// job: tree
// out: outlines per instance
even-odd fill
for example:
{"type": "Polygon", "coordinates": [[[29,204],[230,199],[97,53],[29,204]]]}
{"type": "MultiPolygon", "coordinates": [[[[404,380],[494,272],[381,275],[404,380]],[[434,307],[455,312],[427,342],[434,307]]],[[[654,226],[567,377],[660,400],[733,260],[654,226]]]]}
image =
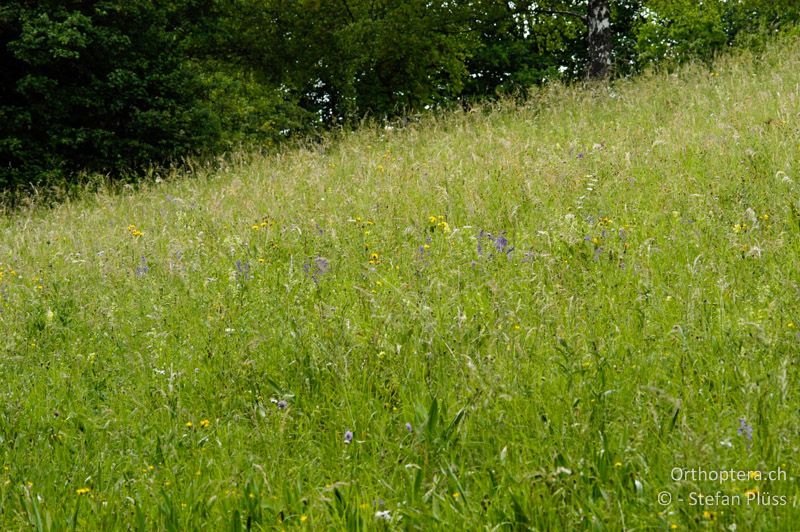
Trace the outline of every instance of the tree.
{"type": "Polygon", "coordinates": [[[0,59],[4,72],[0,82],[0,188],[67,176],[73,172],[84,170],[113,173],[175,158],[213,144],[218,130],[203,101],[203,93],[196,74],[182,56],[179,1],[166,8],[144,0],[81,0],[33,2],[14,0],[0,8],[0,59]]]}
{"type": "Polygon", "coordinates": [[[608,77],[612,64],[612,47],[611,14],[608,0],[589,0],[587,7],[587,39],[589,62],[587,74],[590,78],[603,79],[608,77]]]}

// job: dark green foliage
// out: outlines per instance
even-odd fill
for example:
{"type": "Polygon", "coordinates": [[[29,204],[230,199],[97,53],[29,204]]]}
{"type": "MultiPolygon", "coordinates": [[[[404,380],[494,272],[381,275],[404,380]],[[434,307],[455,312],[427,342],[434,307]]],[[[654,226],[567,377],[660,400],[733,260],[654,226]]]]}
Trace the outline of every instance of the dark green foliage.
{"type": "Polygon", "coordinates": [[[145,1],[104,1],[81,0],[68,2],[10,2],[0,10],[0,54],[4,72],[0,86],[0,187],[61,177],[77,170],[116,172],[178,157],[214,143],[219,128],[202,99],[201,85],[195,72],[185,66],[172,17],[177,14],[145,1]]]}
{"type": "MultiPolygon", "coordinates": [[[[144,166],[179,160],[181,156],[251,144],[271,146],[291,136],[360,123],[365,116],[380,120],[428,109],[505,94],[525,96],[530,87],[552,80],[570,81],[583,79],[587,70],[587,0],[289,0],[181,0],[170,2],[106,0],[33,1],[13,0],[0,6],[0,188],[72,178],[79,171],[117,174],[144,166]]],[[[766,37],[800,21],[800,4],[794,0],[706,0],[610,0],[613,74],[626,76],[652,64],[670,65],[693,59],[709,60],[729,46],[761,47],[766,37]]]]}
{"type": "Polygon", "coordinates": [[[710,60],[723,49],[730,46],[759,47],[767,36],[800,22],[800,4],[794,0],[743,0],[735,2],[728,2],[721,0],[710,0],[700,3],[693,0],[648,0],[640,11],[639,21],[634,27],[633,33],[637,39],[636,59],[639,66],[657,63],[675,64],[693,59],[710,60]]]}

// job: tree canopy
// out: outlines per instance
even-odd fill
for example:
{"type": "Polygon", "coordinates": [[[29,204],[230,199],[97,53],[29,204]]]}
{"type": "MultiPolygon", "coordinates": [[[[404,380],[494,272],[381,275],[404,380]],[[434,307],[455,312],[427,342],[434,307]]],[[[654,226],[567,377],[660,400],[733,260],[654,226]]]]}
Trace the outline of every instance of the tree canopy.
{"type": "Polygon", "coordinates": [[[611,75],[628,75],[654,64],[670,65],[691,59],[709,60],[728,46],[758,46],[767,35],[798,23],[800,6],[792,0],[709,0],[701,4],[692,0],[423,0],[182,0],[171,2],[104,0],[33,1],[11,0],[0,7],[0,60],[4,74],[0,80],[0,188],[67,177],[81,170],[116,174],[198,153],[212,153],[242,143],[274,144],[289,137],[325,128],[347,126],[369,116],[380,120],[432,108],[506,94],[524,94],[528,88],[551,80],[576,81],[593,72],[597,46],[607,47],[611,75]],[[600,5],[609,7],[610,26],[602,41],[592,40],[592,9],[600,5]]]}

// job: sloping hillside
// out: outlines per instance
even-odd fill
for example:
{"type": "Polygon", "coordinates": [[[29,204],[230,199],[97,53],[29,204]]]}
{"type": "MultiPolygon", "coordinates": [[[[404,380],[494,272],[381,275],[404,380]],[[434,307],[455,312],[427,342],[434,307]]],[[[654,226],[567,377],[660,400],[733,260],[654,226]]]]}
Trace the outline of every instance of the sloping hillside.
{"type": "Polygon", "coordinates": [[[327,144],[267,157],[246,156],[213,172],[202,170],[121,195],[100,194],[61,206],[6,215],[0,222],[0,460],[0,520],[5,528],[71,526],[91,530],[134,527],[145,529],[391,528],[672,529],[772,529],[797,522],[797,426],[800,336],[800,134],[800,41],[774,42],[763,56],[720,59],[712,72],[700,66],[616,83],[612,88],[550,88],[525,104],[424,119],[403,129],[366,129],[327,144]]]}

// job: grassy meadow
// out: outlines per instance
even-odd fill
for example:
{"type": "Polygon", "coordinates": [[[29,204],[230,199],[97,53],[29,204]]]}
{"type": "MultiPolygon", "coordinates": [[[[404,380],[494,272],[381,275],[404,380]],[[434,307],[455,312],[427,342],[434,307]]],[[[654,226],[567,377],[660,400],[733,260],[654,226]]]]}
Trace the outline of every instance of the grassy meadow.
{"type": "Polygon", "coordinates": [[[318,529],[499,530],[797,530],[800,526],[800,366],[800,41],[783,39],[761,54],[722,58],[710,69],[700,65],[615,82],[611,87],[550,87],[534,94],[526,105],[503,104],[434,117],[400,128],[367,127],[324,143],[268,156],[241,153],[212,171],[200,166],[141,187],[2,214],[0,228],[0,528],[12,530],[227,530],[318,529]],[[745,471],[747,478],[711,480],[675,470],[745,471]],[[786,476],[770,480],[759,473],[778,470],[786,476]]]}

